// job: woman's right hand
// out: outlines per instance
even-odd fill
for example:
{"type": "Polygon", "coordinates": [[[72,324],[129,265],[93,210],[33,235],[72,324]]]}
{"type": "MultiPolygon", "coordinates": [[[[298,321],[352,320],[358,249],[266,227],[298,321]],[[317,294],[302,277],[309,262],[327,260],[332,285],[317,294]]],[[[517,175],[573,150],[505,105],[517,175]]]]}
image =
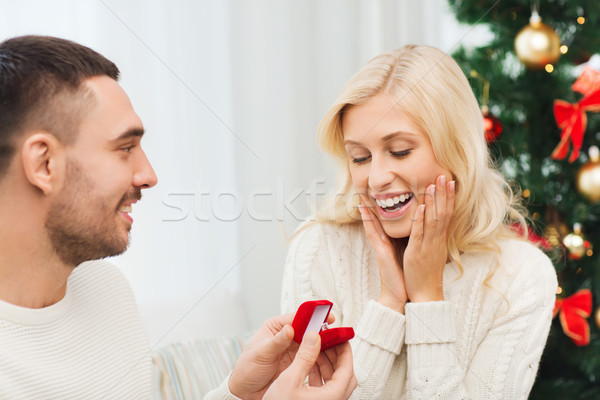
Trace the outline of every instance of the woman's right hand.
{"type": "Polygon", "coordinates": [[[403,253],[404,245],[397,249],[393,242],[385,232],[379,220],[369,208],[363,205],[359,205],[359,209],[366,234],[375,252],[375,256],[377,261],[381,283],[381,293],[378,302],[383,305],[402,313],[404,313],[404,308],[407,301],[407,297],[402,266],[400,260],[402,260],[402,254],[398,254],[399,251],[403,253]]]}

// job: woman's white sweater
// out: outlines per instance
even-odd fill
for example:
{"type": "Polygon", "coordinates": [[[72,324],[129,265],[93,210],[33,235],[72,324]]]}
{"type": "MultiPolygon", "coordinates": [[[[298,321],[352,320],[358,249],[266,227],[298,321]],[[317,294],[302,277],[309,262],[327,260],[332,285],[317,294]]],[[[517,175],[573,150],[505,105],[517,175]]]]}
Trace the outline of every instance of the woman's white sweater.
{"type": "Polygon", "coordinates": [[[335,326],[353,326],[357,335],[352,341],[355,373],[359,382],[351,399],[526,399],[533,384],[550,327],[557,286],[556,274],[551,262],[544,253],[528,242],[516,240],[500,241],[501,254],[499,267],[492,253],[462,254],[462,272],[455,263],[448,263],[444,270],[444,301],[406,304],[405,315],[377,303],[380,292],[380,278],[374,254],[361,224],[346,225],[317,223],[304,227],[293,240],[287,257],[282,290],[282,312],[293,312],[305,300],[328,299],[334,303],[332,311],[336,318],[335,326]]]}

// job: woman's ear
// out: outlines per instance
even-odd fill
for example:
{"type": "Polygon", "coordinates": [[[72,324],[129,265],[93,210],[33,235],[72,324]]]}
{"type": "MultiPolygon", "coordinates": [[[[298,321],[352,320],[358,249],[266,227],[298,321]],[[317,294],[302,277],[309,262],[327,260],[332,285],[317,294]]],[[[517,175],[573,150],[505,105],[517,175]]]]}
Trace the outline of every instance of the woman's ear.
{"type": "Polygon", "coordinates": [[[40,132],[27,137],[21,148],[21,152],[23,167],[26,178],[31,184],[41,190],[44,194],[48,195],[57,190],[62,178],[64,159],[64,154],[62,150],[62,146],[58,139],[53,135],[45,132],[40,132]]]}

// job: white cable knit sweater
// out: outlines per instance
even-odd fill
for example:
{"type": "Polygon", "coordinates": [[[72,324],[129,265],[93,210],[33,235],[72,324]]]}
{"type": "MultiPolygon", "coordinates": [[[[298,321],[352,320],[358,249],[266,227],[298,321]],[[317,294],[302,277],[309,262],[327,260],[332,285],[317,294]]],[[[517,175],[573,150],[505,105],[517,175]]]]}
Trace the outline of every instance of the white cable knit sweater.
{"type": "Polygon", "coordinates": [[[79,265],[69,277],[65,297],[56,304],[40,309],[29,309],[0,301],[0,399],[20,400],[41,399],[48,400],[83,399],[87,400],[102,399],[113,400],[150,399],[151,369],[150,348],[133,293],[125,277],[116,267],[105,261],[91,261],[79,265]]]}
{"type": "Polygon", "coordinates": [[[501,265],[485,286],[484,281],[494,266],[493,257],[486,253],[463,254],[462,259],[464,273],[461,278],[458,266],[449,262],[444,269],[444,301],[406,304],[405,315],[387,308],[375,301],[380,295],[380,278],[374,254],[361,225],[313,224],[298,233],[292,242],[287,258],[282,289],[282,309],[284,313],[293,312],[305,300],[328,299],[334,303],[332,311],[336,318],[336,326],[353,326],[357,335],[352,341],[354,364],[358,385],[351,399],[526,399],[535,379],[537,369],[550,327],[557,286],[555,270],[547,256],[533,245],[520,240],[508,240],[501,243],[501,265]]]}

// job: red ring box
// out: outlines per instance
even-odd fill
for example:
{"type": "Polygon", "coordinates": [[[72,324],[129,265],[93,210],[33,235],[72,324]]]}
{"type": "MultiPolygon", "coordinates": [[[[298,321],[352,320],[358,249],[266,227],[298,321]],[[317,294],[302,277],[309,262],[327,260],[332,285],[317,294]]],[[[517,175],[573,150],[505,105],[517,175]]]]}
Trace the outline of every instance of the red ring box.
{"type": "Polygon", "coordinates": [[[349,340],[354,337],[354,331],[352,327],[345,327],[329,328],[326,322],[331,309],[334,304],[327,300],[317,300],[313,301],[307,301],[300,305],[295,315],[292,325],[294,332],[294,340],[300,344],[306,332],[314,331],[319,333],[321,340],[321,351],[336,346],[349,340]]]}

